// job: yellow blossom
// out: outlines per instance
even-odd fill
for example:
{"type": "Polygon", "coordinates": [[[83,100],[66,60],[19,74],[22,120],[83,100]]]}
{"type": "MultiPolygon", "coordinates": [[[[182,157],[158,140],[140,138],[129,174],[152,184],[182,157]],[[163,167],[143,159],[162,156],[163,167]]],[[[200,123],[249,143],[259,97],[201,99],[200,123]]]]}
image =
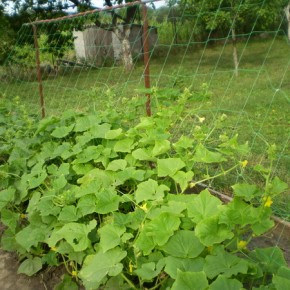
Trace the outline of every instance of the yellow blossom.
{"type": "Polygon", "coordinates": [[[196,183],[192,182],[189,184],[190,189],[191,188],[192,188],[196,186],[196,183]]]}
{"type": "Polygon", "coordinates": [[[50,250],[56,252],[57,250],[57,248],[53,246],[54,247],[49,248],[52,249],[50,250]]]}
{"type": "Polygon", "coordinates": [[[240,163],[243,168],[245,168],[247,166],[248,162],[248,160],[243,160],[245,161],[241,161],[240,163]]]}
{"type": "Polygon", "coordinates": [[[141,206],[140,207],[141,209],[146,212],[148,211],[147,204],[148,203],[145,203],[141,206]]]}
{"type": "Polygon", "coordinates": [[[205,117],[200,117],[198,118],[200,123],[203,123],[205,121],[205,117]]]}
{"type": "Polygon", "coordinates": [[[131,274],[133,271],[133,265],[131,261],[130,260],[129,267],[129,273],[131,274]]]}
{"type": "Polygon", "coordinates": [[[270,196],[266,197],[263,197],[263,199],[265,203],[264,202],[264,207],[270,207],[271,206],[273,202],[270,196]]]}
{"type": "Polygon", "coordinates": [[[20,214],[20,218],[23,219],[25,219],[27,217],[26,214],[20,214]]]}
{"type": "Polygon", "coordinates": [[[247,248],[247,242],[243,240],[239,241],[237,245],[238,249],[242,250],[247,248]]]}
{"type": "Polygon", "coordinates": [[[77,271],[73,270],[71,274],[72,274],[73,277],[76,277],[77,275],[77,271]]]}

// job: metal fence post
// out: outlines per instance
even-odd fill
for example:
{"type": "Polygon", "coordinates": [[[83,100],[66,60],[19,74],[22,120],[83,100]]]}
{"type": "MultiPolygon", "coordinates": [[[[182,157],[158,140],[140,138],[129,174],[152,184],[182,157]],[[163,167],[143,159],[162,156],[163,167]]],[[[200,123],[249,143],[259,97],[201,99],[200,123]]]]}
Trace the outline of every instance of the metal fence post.
{"type": "Polygon", "coordinates": [[[36,63],[37,75],[39,91],[40,100],[41,112],[42,118],[44,118],[46,114],[45,113],[44,97],[43,92],[42,78],[40,64],[40,57],[38,41],[37,36],[37,29],[36,25],[32,24],[34,39],[34,45],[36,53],[36,63]]]}
{"type": "MultiPolygon", "coordinates": [[[[142,6],[143,29],[143,44],[144,64],[144,78],[145,88],[148,89],[150,88],[150,74],[149,61],[150,63],[149,56],[149,42],[148,23],[148,19],[146,3],[143,3],[142,6]]],[[[146,110],[147,116],[151,116],[152,115],[151,108],[151,97],[150,93],[145,94],[147,98],[146,105],[146,110]]]]}

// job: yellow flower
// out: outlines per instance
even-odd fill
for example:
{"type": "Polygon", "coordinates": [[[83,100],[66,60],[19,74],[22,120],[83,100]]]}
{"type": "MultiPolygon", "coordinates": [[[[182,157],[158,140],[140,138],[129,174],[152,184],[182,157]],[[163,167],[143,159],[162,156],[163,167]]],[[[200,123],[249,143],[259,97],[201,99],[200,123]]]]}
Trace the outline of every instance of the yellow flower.
{"type": "Polygon", "coordinates": [[[50,250],[56,252],[57,250],[57,248],[53,246],[54,247],[49,248],[52,249],[50,250]]]}
{"type": "Polygon", "coordinates": [[[141,206],[140,207],[141,209],[146,212],[148,211],[147,204],[148,203],[145,203],[141,206]]]}
{"type": "Polygon", "coordinates": [[[130,260],[129,267],[129,273],[131,274],[133,271],[133,265],[131,261],[130,260]]]}
{"type": "Polygon", "coordinates": [[[243,160],[245,161],[241,161],[240,163],[243,169],[244,168],[247,166],[248,162],[248,160],[243,160]]]}
{"type": "Polygon", "coordinates": [[[198,119],[200,123],[203,123],[205,121],[205,117],[199,117],[198,119]]]}
{"type": "Polygon", "coordinates": [[[192,182],[189,184],[190,189],[191,188],[192,188],[196,186],[196,183],[192,182]]]}
{"type": "Polygon", "coordinates": [[[72,274],[73,277],[76,277],[77,275],[77,271],[73,270],[71,274],[72,274]]]}
{"type": "Polygon", "coordinates": [[[263,197],[263,199],[265,203],[264,202],[264,207],[271,207],[271,206],[273,202],[270,196],[266,197],[263,197]]]}
{"type": "Polygon", "coordinates": [[[20,218],[23,219],[25,219],[27,217],[26,214],[20,214],[20,218]]]}
{"type": "Polygon", "coordinates": [[[247,242],[243,240],[239,241],[237,245],[238,249],[242,250],[247,248],[247,242]]]}

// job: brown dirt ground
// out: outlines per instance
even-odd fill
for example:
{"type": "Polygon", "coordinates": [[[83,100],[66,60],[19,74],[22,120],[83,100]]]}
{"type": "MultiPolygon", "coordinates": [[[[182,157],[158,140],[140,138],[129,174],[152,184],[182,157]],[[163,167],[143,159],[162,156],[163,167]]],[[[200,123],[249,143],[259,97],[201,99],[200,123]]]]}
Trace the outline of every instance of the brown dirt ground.
{"type": "MultiPolygon", "coordinates": [[[[49,268],[43,271],[39,274],[32,277],[28,277],[21,274],[17,274],[17,271],[19,263],[15,254],[11,253],[7,253],[0,249],[0,290],[53,290],[54,286],[60,282],[62,276],[65,272],[65,269],[56,268],[49,268]]],[[[290,268],[290,228],[282,224],[277,224],[276,227],[263,236],[258,238],[251,242],[250,247],[252,250],[256,247],[264,247],[279,246],[284,253],[285,258],[290,268]]]]}

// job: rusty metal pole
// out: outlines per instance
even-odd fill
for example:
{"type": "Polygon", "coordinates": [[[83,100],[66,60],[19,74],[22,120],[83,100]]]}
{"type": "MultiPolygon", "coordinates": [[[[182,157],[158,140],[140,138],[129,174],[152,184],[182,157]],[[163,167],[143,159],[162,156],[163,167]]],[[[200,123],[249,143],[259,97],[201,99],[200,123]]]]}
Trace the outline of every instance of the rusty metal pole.
{"type": "MultiPolygon", "coordinates": [[[[150,63],[149,56],[149,42],[148,23],[147,8],[145,3],[143,3],[142,6],[143,29],[143,44],[144,64],[144,78],[145,88],[149,89],[150,87],[150,72],[149,61],[150,63]]],[[[151,108],[151,96],[148,92],[146,95],[147,99],[146,104],[146,110],[147,116],[151,116],[152,115],[151,108]]]]}
{"type": "Polygon", "coordinates": [[[34,45],[36,53],[36,63],[37,75],[39,91],[40,100],[41,112],[42,118],[44,118],[46,114],[45,113],[44,97],[43,92],[42,78],[40,66],[40,57],[38,41],[37,36],[37,29],[36,25],[32,24],[34,39],[34,45]]]}

